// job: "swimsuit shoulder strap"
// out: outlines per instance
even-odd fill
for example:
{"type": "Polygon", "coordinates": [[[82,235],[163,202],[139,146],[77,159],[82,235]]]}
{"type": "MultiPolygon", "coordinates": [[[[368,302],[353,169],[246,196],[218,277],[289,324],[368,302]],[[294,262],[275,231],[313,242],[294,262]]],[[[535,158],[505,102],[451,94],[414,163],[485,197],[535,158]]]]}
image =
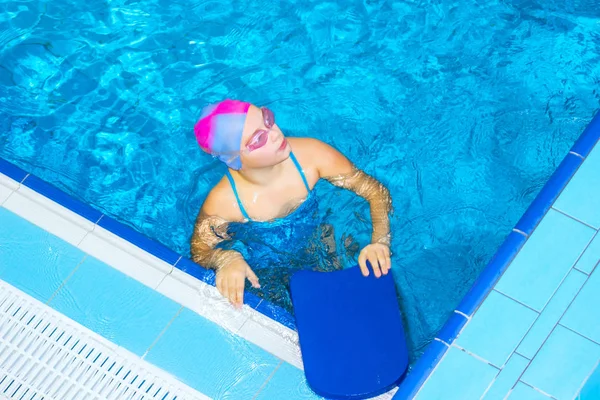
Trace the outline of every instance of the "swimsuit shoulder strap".
{"type": "Polygon", "coordinates": [[[226,175],[229,181],[235,196],[237,202],[241,212],[244,218],[248,220],[252,220],[251,219],[248,215],[244,207],[238,194],[234,180],[229,170],[226,170],[226,175]]]}
{"type": "Polygon", "coordinates": [[[295,165],[301,176],[307,191],[308,192],[310,193],[310,188],[304,173],[301,166],[295,156],[293,152],[290,152],[290,157],[295,165]]]}

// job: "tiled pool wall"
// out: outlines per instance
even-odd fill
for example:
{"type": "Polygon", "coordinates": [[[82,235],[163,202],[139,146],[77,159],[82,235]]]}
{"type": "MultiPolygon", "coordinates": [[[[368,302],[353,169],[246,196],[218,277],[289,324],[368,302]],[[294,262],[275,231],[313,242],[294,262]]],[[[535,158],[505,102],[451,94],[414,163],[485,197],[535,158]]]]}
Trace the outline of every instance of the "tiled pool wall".
{"type": "Polygon", "coordinates": [[[491,399],[600,399],[600,269],[596,268],[600,260],[600,147],[597,143],[600,137],[600,113],[592,121],[508,237],[411,372],[394,398],[407,399],[416,396],[418,400],[491,399]]]}

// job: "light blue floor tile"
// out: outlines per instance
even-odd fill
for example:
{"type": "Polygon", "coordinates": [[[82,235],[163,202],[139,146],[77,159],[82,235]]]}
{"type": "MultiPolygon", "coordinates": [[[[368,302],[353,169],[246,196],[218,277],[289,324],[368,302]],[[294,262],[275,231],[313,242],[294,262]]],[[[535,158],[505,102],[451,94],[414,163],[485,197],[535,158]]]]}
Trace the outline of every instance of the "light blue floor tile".
{"type": "Polygon", "coordinates": [[[571,270],[561,285],[545,308],[519,346],[517,351],[526,357],[532,359],[541,346],[567,309],[567,308],[587,279],[587,275],[575,270],[571,270]]]}
{"type": "Polygon", "coordinates": [[[451,347],[442,360],[440,364],[432,374],[421,390],[416,398],[418,400],[453,400],[478,399],[482,396],[496,376],[499,370],[488,364],[471,356],[455,347],[451,347]]]}
{"type": "Polygon", "coordinates": [[[561,324],[600,344],[600,270],[597,269],[589,278],[561,320],[561,324]]]}
{"type": "Polygon", "coordinates": [[[40,300],[46,302],[86,255],[78,249],[31,223],[0,206],[0,278],[23,291],[40,300]]]}
{"type": "Polygon", "coordinates": [[[456,344],[488,361],[497,367],[502,367],[516,348],[534,321],[538,314],[530,309],[495,291],[492,291],[478,310],[456,341],[456,344]]]}
{"type": "Polygon", "coordinates": [[[600,233],[597,233],[591,244],[590,244],[576,264],[576,268],[590,275],[595,267],[600,261],[600,233]]]}
{"type": "Polygon", "coordinates": [[[286,399],[308,400],[319,399],[323,399],[312,391],[307,384],[303,371],[284,362],[277,370],[273,377],[269,380],[266,386],[261,390],[259,394],[255,399],[258,400],[286,399]]]}
{"type": "Polygon", "coordinates": [[[593,373],[589,378],[585,385],[581,391],[577,400],[596,400],[600,399],[600,367],[596,367],[595,371],[593,373]]]}
{"type": "Polygon", "coordinates": [[[521,380],[526,383],[539,389],[560,400],[572,399],[592,371],[600,358],[600,346],[559,325],[555,329],[525,372],[521,380]]]}
{"type": "Polygon", "coordinates": [[[511,400],[549,400],[550,398],[530,387],[526,385],[521,382],[519,382],[511,393],[508,399],[511,400]]]}
{"type": "Polygon", "coordinates": [[[554,207],[596,228],[600,228],[600,146],[597,145],[588,156],[555,203],[554,207]]]}
{"type": "Polygon", "coordinates": [[[529,363],[529,360],[517,354],[513,354],[498,376],[489,390],[485,395],[484,400],[491,400],[504,399],[510,390],[514,386],[529,363]]]}
{"type": "Polygon", "coordinates": [[[554,210],[550,210],[533,233],[497,284],[496,289],[540,312],[553,294],[590,241],[596,231],[554,210]]]}
{"type": "Polygon", "coordinates": [[[176,314],[181,306],[135,280],[89,256],[51,301],[50,306],[106,338],[138,355],[142,355],[176,314]]]}
{"type": "Polygon", "coordinates": [[[149,352],[145,359],[163,369],[169,371],[190,386],[215,399],[252,399],[280,362],[278,358],[196,314],[188,309],[184,309],[149,352]]]}

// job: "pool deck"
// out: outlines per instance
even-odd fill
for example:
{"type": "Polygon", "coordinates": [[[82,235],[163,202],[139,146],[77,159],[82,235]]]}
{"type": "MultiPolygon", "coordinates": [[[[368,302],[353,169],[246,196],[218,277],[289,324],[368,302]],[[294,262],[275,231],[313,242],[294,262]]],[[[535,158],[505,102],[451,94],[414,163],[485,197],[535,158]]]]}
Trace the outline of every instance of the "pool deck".
{"type": "Polygon", "coordinates": [[[400,388],[394,399],[415,398],[419,400],[521,399],[600,400],[600,267],[600,147],[597,143],[600,136],[600,116],[598,114],[574,146],[464,299],[400,388]]]}

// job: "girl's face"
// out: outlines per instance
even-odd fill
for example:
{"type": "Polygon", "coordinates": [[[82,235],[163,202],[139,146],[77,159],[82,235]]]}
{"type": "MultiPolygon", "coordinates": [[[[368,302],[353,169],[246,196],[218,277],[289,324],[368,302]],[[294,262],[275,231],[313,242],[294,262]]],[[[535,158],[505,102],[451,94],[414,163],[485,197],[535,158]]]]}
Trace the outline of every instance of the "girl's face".
{"type": "Polygon", "coordinates": [[[248,111],[242,135],[240,156],[243,167],[250,168],[261,168],[275,165],[283,161],[288,158],[291,150],[289,145],[283,134],[275,122],[273,113],[267,108],[261,108],[251,105],[248,111]]]}

